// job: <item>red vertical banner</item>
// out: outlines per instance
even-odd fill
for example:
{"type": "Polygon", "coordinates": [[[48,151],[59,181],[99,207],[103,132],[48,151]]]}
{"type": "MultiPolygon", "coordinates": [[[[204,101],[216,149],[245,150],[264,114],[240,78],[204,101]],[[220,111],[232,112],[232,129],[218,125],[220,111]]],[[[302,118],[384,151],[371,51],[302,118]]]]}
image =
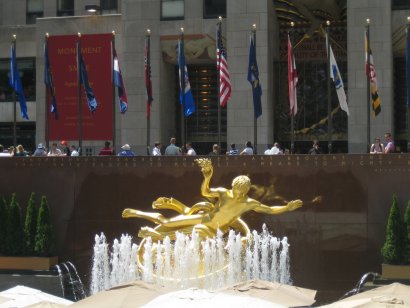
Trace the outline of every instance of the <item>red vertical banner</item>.
{"type": "MultiPolygon", "coordinates": [[[[89,82],[98,104],[96,111],[92,114],[88,107],[83,87],[82,90],[82,106],[83,140],[112,140],[112,115],[113,111],[112,100],[112,64],[111,45],[112,33],[107,34],[81,35],[81,50],[87,70],[89,82]]],[[[76,55],[76,42],[78,38],[77,34],[67,36],[50,36],[48,40],[49,55],[54,81],[55,94],[59,113],[59,118],[57,121],[51,113],[48,114],[49,120],[49,136],[50,140],[78,140],[78,89],[76,55]]]]}

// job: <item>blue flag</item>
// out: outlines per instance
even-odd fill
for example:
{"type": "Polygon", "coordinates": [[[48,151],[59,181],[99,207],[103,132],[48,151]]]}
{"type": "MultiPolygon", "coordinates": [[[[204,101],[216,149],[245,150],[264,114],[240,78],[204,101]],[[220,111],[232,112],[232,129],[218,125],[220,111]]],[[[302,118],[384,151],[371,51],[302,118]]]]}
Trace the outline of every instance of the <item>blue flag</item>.
{"type": "Polygon", "coordinates": [[[253,35],[251,35],[249,57],[248,74],[247,79],[250,83],[252,87],[253,99],[254,107],[254,111],[255,119],[262,115],[262,110],[261,99],[262,91],[261,86],[259,80],[259,74],[257,62],[256,57],[256,47],[254,43],[253,35]]]}
{"type": "Polygon", "coordinates": [[[86,97],[90,111],[94,113],[96,109],[98,104],[95,98],[95,96],[91,87],[89,83],[86,67],[85,63],[84,61],[80,50],[77,50],[79,58],[80,68],[80,84],[83,84],[86,93],[86,97]]]}
{"type": "Polygon", "coordinates": [[[409,28],[407,28],[406,35],[406,74],[407,92],[407,105],[409,109],[410,107],[410,37],[409,28]]]}
{"type": "Polygon", "coordinates": [[[14,44],[12,44],[11,49],[11,58],[10,79],[10,85],[18,95],[20,104],[21,116],[25,119],[29,120],[29,118],[27,112],[27,107],[26,100],[20,78],[18,68],[17,69],[16,56],[14,46],[14,44]]]}
{"type": "Polygon", "coordinates": [[[48,53],[48,46],[47,41],[44,45],[44,66],[45,64],[44,73],[44,81],[45,85],[51,96],[51,113],[54,113],[55,119],[58,119],[57,105],[56,102],[55,91],[53,82],[53,78],[48,53]]]}
{"type": "Polygon", "coordinates": [[[195,106],[193,97],[189,81],[187,68],[185,62],[185,58],[183,52],[183,42],[180,40],[178,43],[178,59],[179,71],[180,93],[180,103],[184,105],[184,113],[185,117],[189,116],[195,112],[195,106]]]}
{"type": "Polygon", "coordinates": [[[117,87],[118,91],[120,110],[121,114],[126,112],[128,108],[127,97],[123,80],[121,70],[120,68],[118,59],[115,48],[113,50],[113,77],[114,85],[117,87]]]}

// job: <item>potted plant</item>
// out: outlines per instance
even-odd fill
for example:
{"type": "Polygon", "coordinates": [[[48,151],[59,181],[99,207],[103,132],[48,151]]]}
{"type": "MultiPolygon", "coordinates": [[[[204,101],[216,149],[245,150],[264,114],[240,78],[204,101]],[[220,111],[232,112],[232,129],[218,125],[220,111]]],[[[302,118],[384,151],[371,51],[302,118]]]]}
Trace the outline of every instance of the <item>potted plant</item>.
{"type": "Polygon", "coordinates": [[[2,204],[2,198],[0,198],[0,223],[0,236],[3,235],[5,239],[0,247],[2,255],[0,258],[0,269],[12,269],[19,270],[23,269],[34,270],[48,270],[58,262],[58,257],[52,257],[54,245],[49,208],[47,200],[45,196],[42,197],[40,210],[37,211],[35,203],[35,194],[32,193],[28,202],[26,213],[24,228],[22,224],[21,209],[16,199],[16,194],[12,195],[10,205],[2,204]],[[2,213],[6,213],[5,215],[1,215],[2,213]],[[5,220],[5,224],[1,222],[5,220]],[[5,225],[6,228],[1,227],[5,225]]]}
{"type": "Polygon", "coordinates": [[[407,253],[409,239],[406,225],[402,218],[398,204],[396,195],[393,195],[393,202],[390,210],[386,228],[386,240],[381,250],[383,259],[382,270],[382,276],[385,278],[410,279],[410,267],[408,264],[408,251],[407,253]]]}

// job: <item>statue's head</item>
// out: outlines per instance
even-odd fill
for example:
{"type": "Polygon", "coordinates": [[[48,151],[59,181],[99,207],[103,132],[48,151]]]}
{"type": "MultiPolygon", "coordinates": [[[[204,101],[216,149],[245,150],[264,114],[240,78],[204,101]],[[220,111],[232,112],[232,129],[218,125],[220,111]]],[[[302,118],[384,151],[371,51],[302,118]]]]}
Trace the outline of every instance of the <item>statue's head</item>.
{"type": "Polygon", "coordinates": [[[244,195],[248,193],[251,186],[251,182],[249,177],[242,175],[240,176],[238,176],[233,180],[232,185],[232,189],[234,192],[237,191],[242,194],[244,194],[244,195]]]}

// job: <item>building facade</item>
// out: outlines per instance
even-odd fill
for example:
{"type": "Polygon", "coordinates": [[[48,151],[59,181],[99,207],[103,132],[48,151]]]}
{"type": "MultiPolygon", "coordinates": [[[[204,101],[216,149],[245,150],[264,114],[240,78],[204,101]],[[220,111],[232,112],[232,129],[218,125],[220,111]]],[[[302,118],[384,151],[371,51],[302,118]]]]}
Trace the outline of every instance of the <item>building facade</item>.
{"type": "MultiPolygon", "coordinates": [[[[147,143],[152,146],[157,140],[165,144],[175,135],[179,143],[191,141],[199,154],[206,154],[212,150],[212,144],[221,142],[224,152],[227,144],[235,143],[240,150],[248,140],[255,144],[255,126],[258,153],[262,153],[270,145],[277,141],[285,148],[290,148],[291,134],[287,92],[286,51],[287,33],[291,32],[299,75],[298,93],[299,111],[295,118],[295,152],[305,154],[313,139],[319,139],[325,153],[330,139],[333,143],[332,152],[365,153],[369,141],[390,131],[396,138],[397,151],[407,151],[408,137],[404,59],[406,18],[410,13],[408,1],[328,1],[234,0],[131,0],[114,1],[82,0],[77,1],[51,0],[0,0],[0,144],[12,145],[13,98],[8,82],[11,37],[15,34],[17,43],[17,61],[28,102],[29,121],[22,119],[17,111],[17,142],[30,149],[46,139],[45,101],[43,45],[45,32],[51,35],[94,34],[116,32],[116,44],[128,97],[129,109],[125,114],[115,113],[115,143],[117,151],[122,144],[129,143],[137,154],[145,155],[147,143]],[[323,31],[327,29],[345,85],[350,116],[338,108],[337,97],[331,83],[332,124],[329,135],[328,116],[326,53],[323,31]],[[367,81],[364,68],[364,32],[367,17],[370,19],[370,39],[383,111],[376,117],[371,117],[368,131],[367,81]],[[218,16],[222,16],[222,33],[226,49],[232,89],[232,94],[227,106],[218,113],[217,82],[215,39],[218,16]],[[181,34],[184,27],[185,54],[197,112],[187,119],[180,114],[176,45],[181,34]],[[249,47],[249,37],[254,23],[256,27],[256,43],[260,82],[262,86],[262,116],[258,118],[255,125],[251,87],[247,79],[249,47]],[[146,105],[146,92],[144,78],[144,43],[148,29],[150,29],[152,90],[153,98],[149,134],[147,134],[146,105]],[[101,9],[95,14],[90,14],[84,8],[89,5],[98,5],[101,9]],[[329,28],[323,27],[325,19],[332,21],[329,28]],[[289,25],[292,20],[296,23],[294,28],[289,25]]],[[[83,147],[89,155],[95,154],[102,145],[104,140],[83,140],[83,147]]]]}

